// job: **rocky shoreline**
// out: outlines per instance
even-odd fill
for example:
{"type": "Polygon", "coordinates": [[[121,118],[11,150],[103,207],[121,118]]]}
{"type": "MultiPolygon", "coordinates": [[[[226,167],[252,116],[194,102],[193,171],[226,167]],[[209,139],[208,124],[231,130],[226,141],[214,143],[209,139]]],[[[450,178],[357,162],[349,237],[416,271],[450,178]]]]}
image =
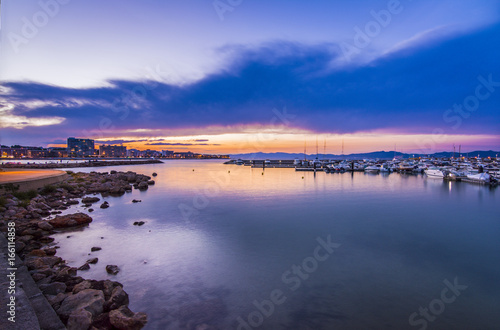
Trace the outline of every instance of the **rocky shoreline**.
{"type": "Polygon", "coordinates": [[[147,315],[141,312],[135,313],[128,308],[129,299],[121,283],[109,280],[87,280],[78,275],[79,271],[85,270],[91,267],[105,267],[109,274],[116,274],[120,269],[115,265],[98,265],[98,258],[89,259],[85,264],[77,268],[68,266],[62,258],[56,256],[57,248],[51,235],[62,230],[67,231],[85,226],[92,222],[92,218],[87,214],[79,212],[74,214],[58,215],[72,205],[81,204],[87,212],[92,212],[94,204],[99,203],[101,208],[106,208],[107,202],[101,203],[97,194],[119,196],[134,189],[145,190],[155,182],[150,177],[132,172],[76,173],[68,171],[69,177],[62,183],[46,186],[36,191],[18,193],[14,191],[0,197],[0,230],[7,234],[9,226],[15,223],[15,251],[28,269],[33,279],[63,323],[69,329],[142,329],[147,322],[147,315]]]}
{"type": "Polygon", "coordinates": [[[130,160],[115,161],[95,160],[90,160],[85,162],[75,163],[35,163],[30,164],[12,163],[1,164],[0,168],[12,168],[35,169],[45,169],[68,168],[91,167],[113,166],[130,165],[159,164],[164,162],[154,159],[144,160],[130,160]]]}

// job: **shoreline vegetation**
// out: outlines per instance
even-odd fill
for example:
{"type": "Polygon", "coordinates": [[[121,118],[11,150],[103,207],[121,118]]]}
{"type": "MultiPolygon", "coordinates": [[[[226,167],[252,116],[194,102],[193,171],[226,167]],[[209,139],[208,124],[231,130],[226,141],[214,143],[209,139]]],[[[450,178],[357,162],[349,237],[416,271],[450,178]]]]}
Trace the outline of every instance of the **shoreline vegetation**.
{"type": "MultiPolygon", "coordinates": [[[[25,192],[11,191],[0,196],[0,229],[6,236],[11,227],[15,225],[15,250],[17,255],[23,262],[38,287],[66,327],[70,329],[142,329],[148,321],[147,314],[140,312],[134,313],[128,308],[129,298],[121,283],[109,280],[95,280],[85,279],[79,275],[91,267],[103,267],[111,276],[120,272],[117,265],[100,265],[97,257],[91,255],[88,261],[79,267],[71,267],[61,258],[57,256],[57,246],[52,235],[62,231],[67,232],[89,225],[93,220],[87,213],[93,212],[93,207],[108,208],[109,204],[97,196],[120,196],[135,189],[146,190],[155,183],[151,177],[133,172],[118,172],[113,170],[109,172],[75,173],[67,170],[68,178],[60,183],[47,185],[42,188],[25,192]],[[72,214],[59,215],[71,205],[82,205],[83,210],[72,214]]],[[[95,252],[102,248],[89,246],[89,252],[95,252]]]]}

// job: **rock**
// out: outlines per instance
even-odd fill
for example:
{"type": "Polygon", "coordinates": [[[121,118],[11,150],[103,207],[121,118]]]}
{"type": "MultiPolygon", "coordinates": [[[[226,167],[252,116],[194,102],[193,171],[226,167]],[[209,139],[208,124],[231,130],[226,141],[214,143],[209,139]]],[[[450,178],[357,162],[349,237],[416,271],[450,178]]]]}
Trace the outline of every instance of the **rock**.
{"type": "Polygon", "coordinates": [[[132,203],[138,203],[143,201],[139,200],[134,199],[133,198],[132,203]]]}
{"type": "Polygon", "coordinates": [[[31,276],[35,282],[37,282],[47,277],[48,276],[42,273],[35,273],[31,275],[31,276]]]}
{"type": "Polygon", "coordinates": [[[88,212],[93,212],[95,210],[91,208],[90,209],[89,207],[88,212]]]}
{"type": "Polygon", "coordinates": [[[51,306],[55,309],[57,309],[54,307],[59,307],[60,303],[68,296],[71,294],[69,293],[60,293],[54,296],[46,296],[47,300],[51,306]]]}
{"type": "Polygon", "coordinates": [[[152,174],[153,177],[156,177],[157,175],[156,171],[155,173],[154,171],[152,174]]]}
{"type": "Polygon", "coordinates": [[[38,228],[43,229],[41,230],[51,231],[54,227],[49,223],[45,221],[41,221],[37,223],[38,228]]]}
{"type": "Polygon", "coordinates": [[[137,175],[135,173],[131,172],[128,172],[126,178],[127,176],[127,181],[130,183],[132,183],[136,181],[136,179],[137,175]]]}
{"type": "Polygon", "coordinates": [[[70,330],[88,330],[93,321],[93,317],[92,313],[85,309],[81,308],[80,309],[73,311],[69,316],[67,324],[67,329],[70,330]]]}
{"type": "Polygon", "coordinates": [[[70,316],[74,311],[78,310],[83,309],[91,313],[92,317],[96,317],[98,315],[103,312],[103,306],[105,301],[103,292],[99,290],[89,289],[85,289],[75,294],[71,295],[64,299],[60,307],[57,311],[57,313],[63,321],[68,320],[70,316]]]}
{"type": "Polygon", "coordinates": [[[85,224],[92,222],[92,218],[89,216],[83,213],[74,213],[76,214],[72,214],[61,216],[57,216],[53,219],[49,220],[49,224],[53,226],[55,228],[66,228],[73,227],[85,224]]]}
{"type": "Polygon", "coordinates": [[[32,250],[29,254],[31,256],[37,256],[42,257],[46,256],[46,251],[39,249],[34,249],[36,250],[32,250]]]}
{"type": "Polygon", "coordinates": [[[110,323],[115,327],[119,329],[136,330],[142,329],[147,322],[147,315],[144,313],[138,312],[140,313],[133,313],[129,308],[125,306],[121,306],[120,308],[110,311],[109,314],[110,323]]]}
{"type": "Polygon", "coordinates": [[[119,186],[113,186],[109,191],[110,194],[114,196],[120,196],[124,194],[126,190],[119,186]]]}
{"type": "Polygon", "coordinates": [[[106,200],[104,203],[99,206],[101,207],[99,208],[104,209],[109,207],[109,204],[106,200]]]}
{"type": "Polygon", "coordinates": [[[74,205],[79,204],[79,201],[75,200],[68,200],[67,202],[66,200],[66,205],[74,205]]]}
{"type": "Polygon", "coordinates": [[[88,264],[96,264],[98,262],[98,258],[96,257],[94,258],[92,258],[88,260],[87,261],[88,264]]]}
{"type": "Polygon", "coordinates": [[[106,268],[107,273],[110,274],[114,275],[118,274],[118,273],[120,270],[118,266],[116,265],[107,265],[106,268]]]}
{"type": "Polygon", "coordinates": [[[148,188],[148,183],[146,181],[142,181],[138,184],[137,188],[140,190],[147,190],[148,188]]]}
{"type": "Polygon", "coordinates": [[[92,247],[91,250],[91,252],[99,251],[103,249],[100,247],[92,247]]]}
{"type": "Polygon", "coordinates": [[[91,289],[92,287],[92,281],[90,280],[85,280],[74,286],[72,292],[75,294],[87,289],[91,289]]]}
{"type": "Polygon", "coordinates": [[[85,263],[85,264],[79,267],[78,270],[89,270],[90,268],[90,267],[88,263],[85,263]]]}
{"type": "Polygon", "coordinates": [[[121,306],[128,306],[129,302],[129,298],[127,293],[125,292],[121,286],[116,286],[113,290],[109,300],[106,301],[104,305],[104,310],[107,311],[117,309],[121,306]]]}
{"type": "Polygon", "coordinates": [[[54,283],[47,284],[43,284],[39,286],[40,290],[46,295],[54,295],[54,296],[60,293],[64,293],[65,292],[67,287],[65,283],[57,282],[52,282],[54,283]]]}
{"type": "Polygon", "coordinates": [[[49,248],[45,249],[45,251],[46,255],[51,256],[55,255],[57,250],[54,248],[49,248]]]}
{"type": "Polygon", "coordinates": [[[148,180],[147,183],[149,185],[154,185],[155,183],[155,181],[153,180],[148,180]]]}
{"type": "Polygon", "coordinates": [[[100,198],[96,197],[86,197],[82,199],[82,203],[89,204],[90,204],[100,201],[100,198]]]}

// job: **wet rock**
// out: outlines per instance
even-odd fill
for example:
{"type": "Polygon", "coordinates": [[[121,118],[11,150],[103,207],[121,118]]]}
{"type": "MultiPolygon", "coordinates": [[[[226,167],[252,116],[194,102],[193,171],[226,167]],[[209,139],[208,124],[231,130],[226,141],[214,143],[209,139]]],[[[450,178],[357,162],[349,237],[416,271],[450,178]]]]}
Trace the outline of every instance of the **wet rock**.
{"type": "Polygon", "coordinates": [[[129,308],[125,306],[121,306],[120,308],[110,311],[109,314],[110,323],[115,327],[119,329],[136,330],[143,328],[147,322],[147,315],[144,313],[138,312],[140,313],[133,313],[129,308]]]}
{"type": "Polygon", "coordinates": [[[57,216],[53,219],[49,220],[49,224],[53,226],[55,228],[66,228],[73,227],[85,224],[92,222],[92,218],[89,216],[83,213],[74,213],[76,214],[72,214],[61,216],[57,216]]]}
{"type": "Polygon", "coordinates": [[[66,204],[69,205],[74,205],[79,204],[79,201],[75,200],[70,200],[66,201],[66,204]]]}
{"type": "Polygon", "coordinates": [[[152,174],[153,177],[156,177],[157,175],[156,171],[155,173],[154,171],[152,174]]]}
{"type": "Polygon", "coordinates": [[[139,200],[134,199],[133,198],[132,203],[138,203],[143,201],[139,200]]]}
{"type": "Polygon", "coordinates": [[[100,247],[92,247],[91,250],[91,252],[99,251],[103,249],[100,247]]]}
{"type": "Polygon", "coordinates": [[[102,209],[105,209],[109,207],[109,203],[106,201],[104,203],[100,205],[101,210],[102,209]]]}
{"type": "Polygon", "coordinates": [[[144,181],[140,182],[137,186],[137,189],[142,190],[147,190],[148,188],[148,183],[144,181]]]}
{"type": "Polygon", "coordinates": [[[43,230],[49,231],[53,230],[54,227],[49,223],[45,221],[41,221],[37,223],[38,228],[39,228],[43,230]]]}
{"type": "Polygon", "coordinates": [[[145,224],[145,222],[143,221],[137,221],[139,222],[134,222],[133,225],[136,226],[141,226],[145,224]]]}
{"type": "Polygon", "coordinates": [[[82,199],[82,203],[89,204],[95,203],[101,200],[99,199],[101,198],[95,197],[86,197],[82,199]]]}
{"type": "Polygon", "coordinates": [[[88,212],[93,212],[95,210],[91,208],[90,209],[89,207],[88,212]]]}
{"type": "Polygon", "coordinates": [[[114,275],[118,274],[118,273],[120,270],[118,266],[116,265],[107,265],[106,268],[107,273],[110,274],[114,275]]]}
{"type": "Polygon", "coordinates": [[[62,302],[60,307],[57,311],[57,313],[63,321],[68,320],[70,316],[74,311],[82,309],[88,311],[94,317],[103,312],[103,306],[105,301],[103,292],[99,290],[90,289],[86,289],[74,294],[69,296],[62,302]]]}
{"type": "Polygon", "coordinates": [[[67,324],[67,329],[70,330],[88,330],[93,321],[93,317],[92,313],[85,309],[81,308],[80,309],[73,311],[69,316],[67,324]]]}
{"type": "Polygon", "coordinates": [[[87,261],[88,264],[96,264],[98,262],[98,258],[96,257],[94,258],[92,258],[88,260],[87,261]]]}
{"type": "Polygon", "coordinates": [[[70,295],[70,293],[60,293],[54,296],[50,296],[50,295],[46,297],[50,305],[55,309],[59,308],[60,304],[64,299],[70,295]]]}
{"type": "Polygon", "coordinates": [[[37,256],[42,257],[46,256],[46,251],[39,249],[34,249],[36,250],[32,250],[29,254],[31,256],[37,256]]]}
{"type": "Polygon", "coordinates": [[[85,263],[85,264],[79,267],[78,266],[78,270],[89,270],[90,268],[89,264],[87,263],[85,263]]]}
{"type": "Polygon", "coordinates": [[[65,292],[67,287],[65,283],[57,282],[52,282],[54,283],[47,284],[43,284],[39,286],[40,290],[46,295],[56,295],[60,293],[64,293],[65,292]]]}
{"type": "Polygon", "coordinates": [[[45,249],[45,251],[46,255],[51,256],[55,255],[57,250],[54,248],[49,248],[45,249]]]}
{"type": "Polygon", "coordinates": [[[37,282],[47,277],[48,276],[42,273],[35,273],[31,275],[31,276],[35,282],[37,282]]]}
{"type": "Polygon", "coordinates": [[[127,306],[129,303],[129,299],[128,295],[123,289],[121,286],[116,286],[113,290],[111,295],[109,299],[105,302],[104,307],[104,311],[108,311],[119,308],[121,306],[127,306]]]}
{"type": "Polygon", "coordinates": [[[153,180],[148,180],[147,183],[149,185],[154,185],[155,183],[155,181],[153,180]]]}

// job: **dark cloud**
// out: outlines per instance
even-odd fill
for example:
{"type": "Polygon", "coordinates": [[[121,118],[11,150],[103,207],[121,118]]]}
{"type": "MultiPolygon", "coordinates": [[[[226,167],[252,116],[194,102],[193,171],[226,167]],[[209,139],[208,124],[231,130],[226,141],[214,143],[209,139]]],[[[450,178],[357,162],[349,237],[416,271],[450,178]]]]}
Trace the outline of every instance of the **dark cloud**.
{"type": "MultiPolygon", "coordinates": [[[[500,49],[498,41],[500,24],[468,35],[463,35],[425,45],[421,41],[418,47],[407,48],[387,55],[367,65],[345,69],[331,69],[331,62],[339,56],[332,45],[308,46],[290,43],[272,43],[253,50],[234,46],[235,59],[223,71],[186,86],[176,86],[153,82],[111,81],[112,87],[74,89],[31,83],[4,83],[13,91],[4,98],[17,105],[13,114],[32,117],[57,116],[67,119],[55,129],[31,127],[21,130],[3,128],[3,134],[44,136],[48,139],[79,135],[103,139],[102,133],[135,128],[154,129],[199,128],[219,125],[224,126],[244,124],[287,124],[291,127],[323,132],[342,133],[378,130],[395,130],[414,133],[431,133],[437,128],[452,134],[498,134],[500,125],[500,86],[494,85],[487,99],[480,102],[476,111],[463,114],[450,113],[459,119],[444,121],[445,112],[475,93],[479,76],[500,82],[500,49]],[[51,101],[45,106],[33,110],[22,103],[31,100],[51,101]],[[295,118],[284,123],[278,114],[284,106],[295,118]]],[[[149,145],[187,145],[183,144],[159,144],[154,142],[149,145]]]]}

